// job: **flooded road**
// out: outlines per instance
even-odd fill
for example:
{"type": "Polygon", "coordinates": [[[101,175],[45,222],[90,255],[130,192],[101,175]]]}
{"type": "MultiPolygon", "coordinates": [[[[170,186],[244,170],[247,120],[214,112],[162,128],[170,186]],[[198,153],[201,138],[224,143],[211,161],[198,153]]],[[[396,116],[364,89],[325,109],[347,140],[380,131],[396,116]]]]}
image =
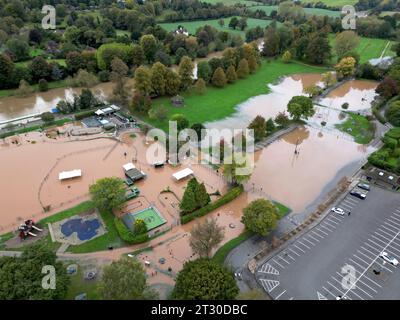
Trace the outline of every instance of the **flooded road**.
{"type": "Polygon", "coordinates": [[[375,90],[378,84],[378,83],[374,81],[360,80],[352,80],[345,83],[334,90],[325,98],[319,101],[320,104],[329,107],[341,110],[343,110],[341,106],[345,103],[348,103],[349,105],[348,111],[353,111],[366,110],[371,108],[371,104],[374,99],[376,95],[375,90]]]}

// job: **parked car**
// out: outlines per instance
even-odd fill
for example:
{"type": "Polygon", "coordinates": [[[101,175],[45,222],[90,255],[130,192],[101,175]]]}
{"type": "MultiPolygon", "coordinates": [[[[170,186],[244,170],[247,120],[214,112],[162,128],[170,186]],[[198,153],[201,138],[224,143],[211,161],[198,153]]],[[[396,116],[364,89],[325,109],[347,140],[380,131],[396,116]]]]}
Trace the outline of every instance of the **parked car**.
{"type": "Polygon", "coordinates": [[[136,187],[131,187],[126,190],[125,196],[126,200],[128,200],[138,197],[140,194],[140,190],[136,187]]]}
{"type": "Polygon", "coordinates": [[[380,254],[380,256],[381,258],[394,266],[397,266],[399,263],[397,259],[392,256],[391,256],[386,252],[385,251],[380,254]]]}
{"type": "Polygon", "coordinates": [[[370,185],[365,183],[362,183],[358,184],[358,187],[361,189],[368,191],[370,191],[370,185]]]}
{"type": "Polygon", "coordinates": [[[133,186],[134,182],[132,179],[128,178],[127,177],[124,181],[125,183],[128,187],[133,186]]]}
{"type": "Polygon", "coordinates": [[[344,214],[345,216],[345,211],[342,209],[338,207],[334,207],[330,210],[338,214],[343,216],[344,214]]]}
{"type": "Polygon", "coordinates": [[[363,193],[357,190],[352,190],[350,193],[351,195],[360,199],[364,200],[366,199],[366,195],[363,193]]]}

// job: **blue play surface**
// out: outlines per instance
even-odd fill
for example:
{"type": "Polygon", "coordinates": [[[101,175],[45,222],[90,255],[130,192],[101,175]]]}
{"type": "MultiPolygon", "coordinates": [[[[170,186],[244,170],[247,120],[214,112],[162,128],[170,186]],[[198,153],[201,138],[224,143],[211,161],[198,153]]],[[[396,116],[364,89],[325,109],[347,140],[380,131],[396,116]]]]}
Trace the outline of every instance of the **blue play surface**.
{"type": "Polygon", "coordinates": [[[101,225],[98,219],[86,220],[85,222],[81,217],[76,219],[72,219],[64,223],[61,227],[61,231],[63,235],[68,237],[75,232],[76,232],[79,240],[84,241],[88,240],[92,238],[97,235],[97,230],[101,225]]]}

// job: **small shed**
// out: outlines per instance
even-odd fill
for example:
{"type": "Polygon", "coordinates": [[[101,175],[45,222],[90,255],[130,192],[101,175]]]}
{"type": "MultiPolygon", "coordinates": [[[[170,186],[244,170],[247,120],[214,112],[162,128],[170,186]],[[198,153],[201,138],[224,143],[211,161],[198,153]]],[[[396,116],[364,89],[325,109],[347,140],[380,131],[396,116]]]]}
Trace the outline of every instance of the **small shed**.
{"type": "Polygon", "coordinates": [[[77,177],[81,177],[82,175],[82,171],[79,169],[75,169],[77,170],[68,171],[64,171],[59,173],[59,180],[62,181],[68,179],[76,178],[77,177]]]}
{"type": "Polygon", "coordinates": [[[179,181],[185,178],[194,174],[193,170],[190,169],[190,168],[186,168],[173,174],[173,177],[178,181],[179,181]]]}
{"type": "Polygon", "coordinates": [[[134,168],[125,172],[125,176],[135,182],[136,181],[143,179],[146,175],[144,172],[135,168],[134,168]]]}
{"type": "Polygon", "coordinates": [[[177,95],[173,97],[172,96],[171,101],[172,105],[176,107],[183,107],[184,105],[184,98],[182,96],[178,95],[177,95]]]}

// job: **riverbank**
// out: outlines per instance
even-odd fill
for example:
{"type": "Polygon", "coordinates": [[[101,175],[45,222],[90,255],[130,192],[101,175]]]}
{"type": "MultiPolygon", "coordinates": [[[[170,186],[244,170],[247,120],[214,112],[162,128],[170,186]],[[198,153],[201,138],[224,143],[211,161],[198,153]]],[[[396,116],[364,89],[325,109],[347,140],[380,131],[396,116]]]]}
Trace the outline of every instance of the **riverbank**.
{"type": "Polygon", "coordinates": [[[201,95],[193,92],[189,92],[182,94],[185,101],[185,106],[181,108],[174,107],[171,102],[169,97],[158,98],[153,101],[153,107],[157,108],[163,105],[168,108],[168,112],[166,120],[154,120],[146,116],[142,118],[154,126],[164,130],[168,130],[168,119],[174,114],[182,114],[188,119],[191,124],[196,123],[203,123],[223,119],[235,113],[238,105],[243,102],[252,97],[271,92],[267,85],[277,82],[281,77],[295,74],[310,73],[323,73],[327,68],[302,64],[297,62],[285,63],[279,60],[263,60],[260,68],[253,74],[249,75],[246,79],[238,80],[233,84],[230,84],[223,88],[219,88],[208,86],[205,93],[201,95]]]}

